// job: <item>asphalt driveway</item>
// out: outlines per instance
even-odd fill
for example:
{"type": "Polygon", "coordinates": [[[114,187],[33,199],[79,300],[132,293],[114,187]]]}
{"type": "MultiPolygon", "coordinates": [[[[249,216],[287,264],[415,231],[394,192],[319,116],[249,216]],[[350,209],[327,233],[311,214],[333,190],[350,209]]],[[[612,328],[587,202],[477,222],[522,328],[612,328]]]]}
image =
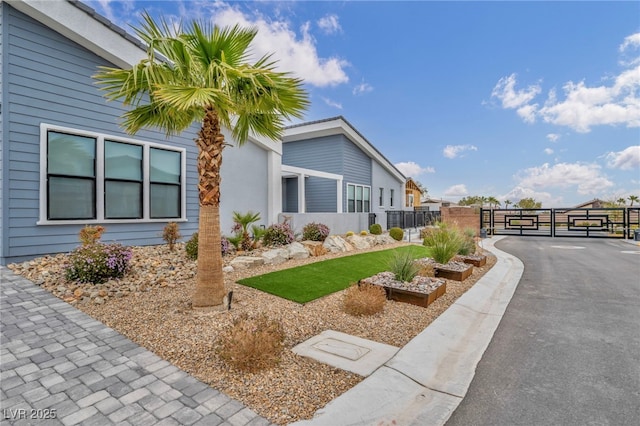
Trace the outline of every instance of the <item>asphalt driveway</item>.
{"type": "Polygon", "coordinates": [[[464,399],[446,425],[637,425],[640,418],[640,247],[621,241],[604,239],[519,237],[508,237],[497,243],[496,247],[521,259],[525,265],[524,274],[499,326],[477,369],[476,374],[464,399]]]}

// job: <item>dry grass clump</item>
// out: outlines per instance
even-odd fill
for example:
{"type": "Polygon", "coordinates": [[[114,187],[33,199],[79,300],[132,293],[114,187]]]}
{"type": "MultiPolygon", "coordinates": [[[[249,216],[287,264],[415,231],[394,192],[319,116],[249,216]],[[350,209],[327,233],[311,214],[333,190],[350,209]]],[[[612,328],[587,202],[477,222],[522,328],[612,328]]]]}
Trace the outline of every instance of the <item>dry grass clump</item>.
{"type": "Polygon", "coordinates": [[[383,311],[386,300],[386,293],[383,287],[370,284],[357,284],[351,286],[345,291],[343,303],[343,307],[345,312],[351,315],[358,316],[368,316],[383,311]]]}
{"type": "Polygon", "coordinates": [[[430,277],[435,277],[435,270],[433,266],[434,265],[425,264],[421,264],[418,273],[419,276],[430,277]]]}
{"type": "Polygon", "coordinates": [[[253,372],[274,367],[279,363],[284,347],[285,332],[280,322],[270,319],[264,314],[254,317],[244,314],[234,320],[231,326],[224,330],[217,339],[216,352],[224,362],[240,371],[253,372]]]}

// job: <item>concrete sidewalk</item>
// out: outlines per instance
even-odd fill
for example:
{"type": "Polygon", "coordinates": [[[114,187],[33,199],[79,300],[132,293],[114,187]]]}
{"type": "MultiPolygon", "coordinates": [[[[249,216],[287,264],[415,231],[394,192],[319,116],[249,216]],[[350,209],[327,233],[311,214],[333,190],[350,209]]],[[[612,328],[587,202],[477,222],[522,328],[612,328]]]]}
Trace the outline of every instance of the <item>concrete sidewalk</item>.
{"type": "Polygon", "coordinates": [[[462,400],[474,376],[476,367],[487,347],[514,293],[524,269],[520,260],[495,248],[494,243],[504,237],[494,237],[482,241],[482,246],[497,256],[498,260],[495,266],[453,305],[387,362],[364,380],[317,412],[313,419],[292,423],[298,426],[413,425],[443,425],[462,400]]]}

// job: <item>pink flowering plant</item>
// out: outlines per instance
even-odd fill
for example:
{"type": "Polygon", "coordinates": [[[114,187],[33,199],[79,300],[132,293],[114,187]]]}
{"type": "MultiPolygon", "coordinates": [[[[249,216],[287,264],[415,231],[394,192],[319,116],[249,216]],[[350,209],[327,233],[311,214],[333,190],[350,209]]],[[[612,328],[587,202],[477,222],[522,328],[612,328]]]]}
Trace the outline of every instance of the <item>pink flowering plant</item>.
{"type": "Polygon", "coordinates": [[[102,243],[95,243],[93,244],[83,245],[78,247],[68,255],[68,264],[66,268],[66,277],[68,280],[98,284],[105,282],[112,278],[120,278],[129,270],[129,263],[132,257],[132,250],[117,243],[106,244],[102,243]]]}
{"type": "Polygon", "coordinates": [[[289,244],[293,242],[295,238],[293,231],[287,223],[280,223],[278,224],[274,224],[268,227],[265,231],[263,237],[263,242],[265,246],[281,246],[289,244]]]}
{"type": "Polygon", "coordinates": [[[303,227],[303,234],[302,236],[303,240],[317,241],[322,242],[329,236],[330,231],[328,226],[324,224],[320,223],[311,222],[303,227]]]}

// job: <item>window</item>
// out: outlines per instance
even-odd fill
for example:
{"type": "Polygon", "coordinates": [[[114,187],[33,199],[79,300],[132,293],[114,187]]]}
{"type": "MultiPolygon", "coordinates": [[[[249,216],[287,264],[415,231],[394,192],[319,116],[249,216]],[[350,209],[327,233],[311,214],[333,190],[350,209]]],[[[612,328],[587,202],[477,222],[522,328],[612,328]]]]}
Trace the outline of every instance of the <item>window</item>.
{"type": "Polygon", "coordinates": [[[185,220],[185,149],[151,143],[112,137],[105,135],[42,124],[41,129],[41,181],[40,220],[37,224],[119,222],[144,221],[185,220]]]}
{"type": "Polygon", "coordinates": [[[390,189],[390,207],[393,207],[394,205],[394,189],[390,189]]]}
{"type": "Polygon", "coordinates": [[[414,194],[408,194],[407,201],[407,207],[414,207],[414,194]]]}
{"type": "Polygon", "coordinates": [[[379,188],[379,206],[382,207],[384,206],[384,188],[379,188]]]}
{"type": "Polygon", "coordinates": [[[105,219],[137,219],[142,218],[143,176],[143,169],[142,164],[143,146],[109,141],[105,141],[105,165],[104,169],[105,177],[105,219]]]}
{"type": "Polygon", "coordinates": [[[367,186],[348,184],[347,187],[347,212],[370,212],[370,204],[371,188],[367,186]]]}
{"type": "Polygon", "coordinates": [[[95,219],[96,167],[96,139],[92,138],[55,132],[47,132],[49,142],[47,151],[48,175],[46,192],[48,201],[47,208],[48,213],[47,218],[53,220],[95,219]]]}

